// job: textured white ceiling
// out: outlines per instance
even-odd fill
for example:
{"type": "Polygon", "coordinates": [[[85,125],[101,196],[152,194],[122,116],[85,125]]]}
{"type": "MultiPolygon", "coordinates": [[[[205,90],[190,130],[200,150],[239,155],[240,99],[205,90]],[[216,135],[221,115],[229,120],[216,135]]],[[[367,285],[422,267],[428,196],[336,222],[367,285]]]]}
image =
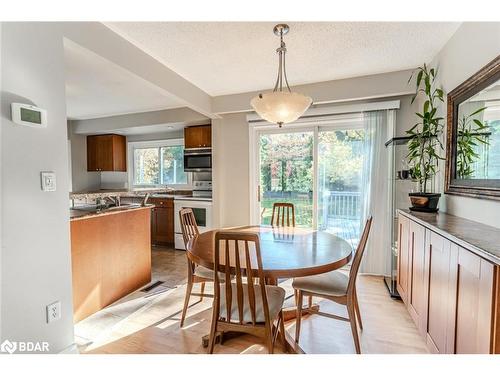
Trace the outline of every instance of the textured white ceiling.
{"type": "Polygon", "coordinates": [[[67,117],[71,119],[87,119],[129,113],[141,112],[178,107],[183,107],[178,101],[155,86],[113,63],[93,53],[70,41],[65,41],[64,47],[65,53],[66,88],[67,117]]]}
{"type": "MultiPolygon", "coordinates": [[[[275,23],[253,22],[237,23],[207,22],[114,22],[105,24],[119,34],[212,96],[267,89],[274,85],[277,67],[276,49],[279,41],[272,31],[275,23]]],[[[432,59],[458,28],[459,23],[397,22],[393,23],[343,22],[319,23],[289,22],[291,29],[285,40],[288,48],[287,59],[287,75],[291,85],[317,82],[413,68],[432,59]]]]}

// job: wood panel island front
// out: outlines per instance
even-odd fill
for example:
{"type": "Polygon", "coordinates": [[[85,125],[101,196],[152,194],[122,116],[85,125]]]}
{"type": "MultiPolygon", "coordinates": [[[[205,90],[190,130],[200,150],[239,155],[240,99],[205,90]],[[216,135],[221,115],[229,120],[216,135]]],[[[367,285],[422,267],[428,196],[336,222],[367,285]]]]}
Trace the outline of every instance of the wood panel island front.
{"type": "Polygon", "coordinates": [[[433,214],[398,210],[398,266],[397,289],[420,333],[425,338],[430,352],[451,354],[456,353],[500,353],[500,229],[443,213],[433,214]]]}
{"type": "Polygon", "coordinates": [[[73,293],[74,323],[79,321],[98,311],[151,281],[151,206],[134,208],[83,215],[73,215],[70,222],[73,293]]]}

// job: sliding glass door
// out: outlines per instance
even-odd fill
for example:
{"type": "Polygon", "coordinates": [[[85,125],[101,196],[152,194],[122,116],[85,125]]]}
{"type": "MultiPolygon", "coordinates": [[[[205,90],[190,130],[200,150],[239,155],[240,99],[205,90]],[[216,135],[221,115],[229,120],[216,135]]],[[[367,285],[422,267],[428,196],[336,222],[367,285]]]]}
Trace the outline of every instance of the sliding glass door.
{"type": "Polygon", "coordinates": [[[257,223],[270,224],[273,202],[292,202],[296,209],[296,226],[308,227],[333,233],[342,237],[349,241],[355,246],[359,238],[362,209],[362,192],[363,148],[364,132],[362,126],[361,116],[354,117],[328,126],[319,126],[295,127],[283,130],[271,129],[257,131],[255,141],[256,183],[258,191],[257,202],[252,202],[258,213],[257,223]]]}
{"type": "Polygon", "coordinates": [[[298,132],[287,132],[263,134],[259,137],[259,155],[260,159],[259,172],[260,198],[260,220],[262,224],[270,224],[273,202],[289,202],[295,204],[296,226],[313,227],[313,131],[300,131],[298,132]]]}
{"type": "Polygon", "coordinates": [[[362,202],[363,141],[364,137],[363,129],[355,129],[319,130],[318,138],[318,229],[330,232],[349,241],[351,245],[356,246],[360,235],[360,229],[362,202]]]}

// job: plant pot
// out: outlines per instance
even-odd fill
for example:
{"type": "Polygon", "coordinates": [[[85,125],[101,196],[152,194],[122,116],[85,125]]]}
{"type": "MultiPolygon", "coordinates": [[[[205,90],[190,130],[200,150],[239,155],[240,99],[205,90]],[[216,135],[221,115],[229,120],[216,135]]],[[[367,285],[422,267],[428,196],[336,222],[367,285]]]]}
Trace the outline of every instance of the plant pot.
{"type": "Polygon", "coordinates": [[[410,200],[412,205],[409,209],[413,211],[430,212],[438,212],[438,205],[439,199],[441,195],[440,193],[409,193],[410,200]]]}

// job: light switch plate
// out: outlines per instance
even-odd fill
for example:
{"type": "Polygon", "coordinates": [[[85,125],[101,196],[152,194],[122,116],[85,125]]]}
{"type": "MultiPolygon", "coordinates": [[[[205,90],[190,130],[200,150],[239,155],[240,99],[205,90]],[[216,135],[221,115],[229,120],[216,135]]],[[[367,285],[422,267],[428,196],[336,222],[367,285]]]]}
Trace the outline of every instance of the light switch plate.
{"type": "Polygon", "coordinates": [[[56,191],[56,176],[55,172],[41,172],[41,186],[42,190],[48,192],[52,191],[56,191]]]}
{"type": "Polygon", "coordinates": [[[61,304],[60,300],[46,306],[47,312],[47,323],[51,323],[52,322],[60,319],[61,317],[61,304]]]}

